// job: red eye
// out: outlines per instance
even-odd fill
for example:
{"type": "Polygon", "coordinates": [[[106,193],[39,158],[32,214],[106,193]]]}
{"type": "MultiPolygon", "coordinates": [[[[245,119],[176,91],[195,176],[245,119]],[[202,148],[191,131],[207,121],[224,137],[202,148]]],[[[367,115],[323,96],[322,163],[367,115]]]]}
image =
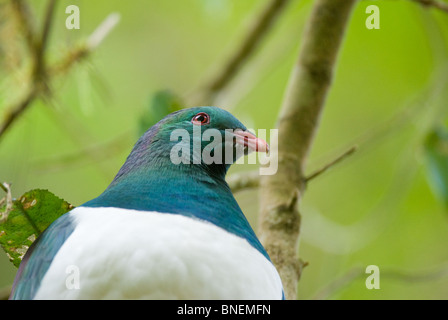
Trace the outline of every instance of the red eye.
{"type": "Polygon", "coordinates": [[[202,125],[209,124],[210,122],[210,117],[207,113],[201,112],[197,114],[192,118],[191,122],[196,125],[202,125]]]}

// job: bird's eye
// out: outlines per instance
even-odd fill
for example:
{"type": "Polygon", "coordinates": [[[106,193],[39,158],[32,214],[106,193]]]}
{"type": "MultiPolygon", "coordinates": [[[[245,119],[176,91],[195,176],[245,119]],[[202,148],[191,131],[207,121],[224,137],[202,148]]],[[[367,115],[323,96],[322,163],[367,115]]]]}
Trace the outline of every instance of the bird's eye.
{"type": "Polygon", "coordinates": [[[210,122],[210,117],[207,113],[201,112],[197,114],[192,118],[191,122],[196,125],[202,125],[209,124],[210,122]]]}

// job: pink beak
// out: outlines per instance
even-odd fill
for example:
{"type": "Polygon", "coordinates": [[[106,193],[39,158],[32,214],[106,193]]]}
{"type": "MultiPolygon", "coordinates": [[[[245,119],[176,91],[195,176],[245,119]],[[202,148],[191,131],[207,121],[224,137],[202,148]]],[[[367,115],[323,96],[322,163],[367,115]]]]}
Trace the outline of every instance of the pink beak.
{"type": "Polygon", "coordinates": [[[269,147],[268,143],[264,140],[260,138],[258,138],[253,134],[248,131],[239,130],[235,130],[233,133],[236,138],[236,143],[248,148],[249,151],[252,151],[269,153],[269,147]]]}

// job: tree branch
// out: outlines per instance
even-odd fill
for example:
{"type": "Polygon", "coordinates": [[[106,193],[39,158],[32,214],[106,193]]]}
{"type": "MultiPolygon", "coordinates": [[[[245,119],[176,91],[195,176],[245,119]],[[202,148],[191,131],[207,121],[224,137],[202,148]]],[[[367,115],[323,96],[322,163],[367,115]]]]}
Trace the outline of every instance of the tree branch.
{"type": "Polygon", "coordinates": [[[31,13],[31,11],[27,3],[22,0],[12,0],[11,5],[15,17],[23,35],[29,52],[34,52],[35,50],[36,35],[34,31],[35,29],[34,22],[34,18],[31,13]]]}
{"type": "Polygon", "coordinates": [[[257,171],[248,171],[250,172],[245,172],[232,174],[228,179],[227,177],[227,182],[229,186],[233,193],[252,188],[257,188],[259,185],[259,172],[257,171]]]}
{"type": "Polygon", "coordinates": [[[237,49],[224,64],[223,68],[209,79],[205,83],[193,96],[190,100],[189,104],[194,105],[211,105],[216,95],[228,85],[259,46],[262,41],[268,33],[277,18],[290,0],[270,0],[266,7],[256,17],[252,26],[237,49]]]}
{"type": "Polygon", "coordinates": [[[354,153],[357,149],[357,146],[354,146],[348,150],[338,157],[332,161],[316,171],[305,178],[305,180],[307,183],[311,180],[317,177],[322,174],[335,165],[354,153]]]}
{"type": "Polygon", "coordinates": [[[120,15],[117,13],[112,13],[94,30],[85,43],[69,51],[61,60],[50,67],[48,72],[51,77],[63,74],[67,72],[76,63],[81,61],[88,56],[91,52],[97,48],[100,44],[113,29],[118,23],[120,19],[120,15]]]}
{"type": "MultiPolygon", "coordinates": [[[[247,189],[258,188],[260,184],[260,176],[258,171],[251,171],[247,172],[244,172],[232,174],[227,180],[229,186],[233,193],[236,193],[247,189]]],[[[352,147],[339,156],[321,168],[311,174],[305,178],[305,184],[312,180],[324,173],[332,167],[344,160],[351,155],[357,150],[357,145],[352,147]]]]}
{"type": "Polygon", "coordinates": [[[46,81],[46,77],[44,55],[51,27],[56,0],[49,0],[47,5],[42,32],[40,38],[35,34],[30,23],[31,17],[30,11],[26,3],[20,0],[14,0],[12,3],[14,8],[26,40],[32,61],[32,77],[27,92],[18,100],[14,106],[9,107],[5,118],[0,128],[0,139],[19,116],[28,109],[34,99],[43,92],[48,92],[48,87],[46,81]]]}
{"type": "Polygon", "coordinates": [[[75,63],[88,56],[102,41],[118,22],[119,18],[118,14],[111,14],[105,20],[92,34],[83,46],[71,50],[61,61],[52,66],[47,67],[44,61],[44,57],[54,12],[55,0],[49,0],[47,7],[45,18],[40,40],[35,40],[35,36],[28,21],[29,9],[22,0],[14,0],[12,2],[17,14],[19,22],[27,40],[31,58],[33,63],[33,69],[31,78],[29,82],[27,91],[15,102],[7,108],[6,115],[0,127],[0,140],[19,117],[31,106],[33,101],[45,94],[48,94],[48,84],[53,77],[69,70],[75,63]]]}
{"type": "Polygon", "coordinates": [[[44,51],[48,42],[49,35],[52,23],[53,22],[54,10],[56,4],[56,0],[49,0],[47,5],[46,10],[42,32],[40,42],[40,51],[44,51]]]}
{"type": "Polygon", "coordinates": [[[0,127],[0,140],[4,135],[5,133],[11,126],[19,117],[22,113],[26,111],[29,106],[30,106],[32,101],[37,97],[37,91],[33,86],[16,102],[12,105],[6,108],[7,112],[3,121],[0,127]]]}
{"type": "Polygon", "coordinates": [[[287,299],[295,299],[297,294],[297,287],[302,268],[298,258],[297,245],[300,228],[300,216],[297,206],[305,187],[304,169],[307,158],[330,85],[337,56],[351,12],[357,0],[317,0],[314,6],[303,37],[298,62],[294,68],[286,91],[277,126],[279,129],[278,146],[271,149],[279,152],[272,152],[271,161],[278,161],[278,170],[275,175],[261,176],[260,201],[260,237],[281,276],[287,299]]]}

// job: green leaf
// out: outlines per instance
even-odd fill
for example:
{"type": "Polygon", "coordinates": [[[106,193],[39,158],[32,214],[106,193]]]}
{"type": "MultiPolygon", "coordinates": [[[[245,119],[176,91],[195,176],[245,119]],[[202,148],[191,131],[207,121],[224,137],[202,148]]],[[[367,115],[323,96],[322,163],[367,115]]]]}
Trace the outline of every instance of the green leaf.
{"type": "MultiPolygon", "coordinates": [[[[56,196],[47,190],[35,189],[24,194],[18,199],[13,201],[13,205],[11,210],[7,216],[6,221],[0,222],[0,244],[13,264],[18,267],[24,255],[29,247],[40,234],[55,220],[65,213],[73,209],[72,205],[56,196]]],[[[3,212],[7,209],[5,204],[0,209],[3,212]]]]}
{"type": "Polygon", "coordinates": [[[154,93],[151,98],[148,105],[147,109],[140,119],[139,130],[138,134],[140,136],[148,130],[152,126],[167,115],[175,111],[179,110],[183,108],[183,104],[180,98],[170,91],[168,90],[161,90],[154,93]]]}
{"type": "Polygon", "coordinates": [[[447,209],[448,207],[448,132],[446,129],[438,127],[431,131],[426,138],[424,144],[425,155],[428,172],[428,178],[434,192],[441,200],[447,209]]]}

